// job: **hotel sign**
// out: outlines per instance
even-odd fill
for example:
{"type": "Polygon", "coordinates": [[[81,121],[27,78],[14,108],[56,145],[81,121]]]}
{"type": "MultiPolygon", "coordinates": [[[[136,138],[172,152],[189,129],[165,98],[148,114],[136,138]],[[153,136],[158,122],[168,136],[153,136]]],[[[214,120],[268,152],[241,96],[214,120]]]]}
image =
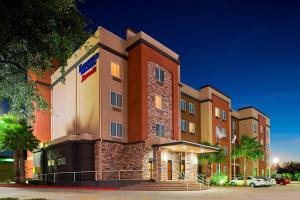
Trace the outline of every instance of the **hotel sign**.
{"type": "Polygon", "coordinates": [[[96,64],[99,57],[99,53],[97,53],[94,55],[85,62],[79,65],[79,72],[82,77],[81,82],[83,82],[84,81],[94,73],[96,72],[96,64]]]}

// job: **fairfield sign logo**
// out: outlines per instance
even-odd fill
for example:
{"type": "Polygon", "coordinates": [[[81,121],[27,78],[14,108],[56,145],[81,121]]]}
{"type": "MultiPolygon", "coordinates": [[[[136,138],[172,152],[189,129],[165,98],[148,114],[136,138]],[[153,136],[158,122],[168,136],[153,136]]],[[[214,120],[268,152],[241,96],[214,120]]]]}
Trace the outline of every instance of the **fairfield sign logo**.
{"type": "Polygon", "coordinates": [[[94,55],[86,61],[86,62],[79,65],[79,72],[82,77],[81,82],[85,81],[86,79],[96,72],[96,64],[99,57],[99,53],[97,53],[94,55]]]}

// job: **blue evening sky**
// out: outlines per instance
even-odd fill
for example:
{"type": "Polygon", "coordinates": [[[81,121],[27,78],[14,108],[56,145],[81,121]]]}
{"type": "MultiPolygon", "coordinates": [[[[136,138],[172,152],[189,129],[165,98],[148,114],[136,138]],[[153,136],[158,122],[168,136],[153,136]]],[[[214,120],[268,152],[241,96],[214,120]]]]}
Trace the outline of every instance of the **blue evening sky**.
{"type": "Polygon", "coordinates": [[[125,37],[125,27],[129,26],[137,30],[142,30],[155,38],[176,52],[181,55],[181,81],[195,88],[209,83],[232,97],[233,108],[237,108],[252,105],[258,108],[269,115],[271,119],[271,139],[273,156],[277,156],[282,160],[300,160],[299,152],[300,148],[300,43],[300,1],[284,0],[280,1],[248,0],[233,1],[211,0],[178,1],[174,0],[127,0],[119,1],[113,0],[101,1],[86,0],[85,4],[80,6],[80,11],[94,23],[90,26],[94,31],[98,25],[104,27],[120,36],[125,37]]]}

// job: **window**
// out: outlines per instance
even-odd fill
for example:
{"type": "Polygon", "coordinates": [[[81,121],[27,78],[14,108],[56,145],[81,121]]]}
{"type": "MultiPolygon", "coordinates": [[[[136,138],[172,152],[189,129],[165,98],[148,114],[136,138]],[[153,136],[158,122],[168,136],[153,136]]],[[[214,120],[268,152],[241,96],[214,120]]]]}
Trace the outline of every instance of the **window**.
{"type": "Polygon", "coordinates": [[[60,159],[62,160],[62,165],[66,164],[66,158],[65,158],[60,159]]]}
{"type": "Polygon", "coordinates": [[[253,176],[256,177],[257,175],[257,168],[253,168],[253,176]]]}
{"type": "Polygon", "coordinates": [[[262,138],[261,140],[261,144],[263,147],[264,143],[264,140],[262,138]]]}
{"type": "Polygon", "coordinates": [[[218,163],[216,167],[217,173],[218,174],[222,173],[221,172],[221,165],[218,163]]]}
{"type": "Polygon", "coordinates": [[[163,82],[164,82],[164,72],[159,66],[158,68],[158,64],[155,70],[155,76],[158,81],[163,82]]]}
{"type": "Polygon", "coordinates": [[[191,103],[189,103],[189,113],[194,114],[195,114],[195,104],[191,103]]]}
{"type": "Polygon", "coordinates": [[[191,133],[195,133],[195,123],[189,122],[189,132],[191,133]]]}
{"type": "Polygon", "coordinates": [[[222,133],[224,137],[227,137],[227,132],[226,128],[222,128],[222,133]]]}
{"type": "Polygon", "coordinates": [[[159,95],[155,95],[155,107],[159,109],[162,109],[162,97],[159,95]]]}
{"type": "Polygon", "coordinates": [[[225,147],[227,146],[223,147],[224,151],[224,155],[227,155],[227,147],[225,147]]]}
{"type": "Polygon", "coordinates": [[[180,107],[181,111],[185,111],[186,109],[186,101],[182,99],[180,101],[180,107]]]}
{"type": "Polygon", "coordinates": [[[256,133],[257,133],[257,124],[255,122],[253,125],[253,132],[256,133]]]}
{"type": "Polygon", "coordinates": [[[115,63],[111,62],[111,74],[114,78],[115,77],[119,79],[122,79],[122,67],[119,65],[115,63]]]}
{"type": "Polygon", "coordinates": [[[181,130],[183,131],[187,131],[187,121],[185,120],[181,120],[181,130]]]}
{"type": "Polygon", "coordinates": [[[265,161],[265,156],[262,156],[261,159],[263,161],[265,161]]]}
{"type": "Polygon", "coordinates": [[[227,172],[227,166],[225,166],[227,165],[223,166],[223,173],[226,174],[227,172]]]}
{"type": "Polygon", "coordinates": [[[54,160],[48,160],[48,166],[54,166],[55,163],[54,160]]]}
{"type": "Polygon", "coordinates": [[[122,95],[118,93],[114,92],[111,92],[111,105],[115,107],[121,108],[122,106],[122,95]]]}
{"type": "Polygon", "coordinates": [[[263,133],[263,127],[264,126],[260,125],[260,133],[263,133]]]}
{"type": "Polygon", "coordinates": [[[226,120],[226,113],[223,109],[221,112],[221,114],[222,120],[226,120]]]}
{"type": "Polygon", "coordinates": [[[58,159],[58,165],[61,165],[62,164],[62,160],[60,159],[58,159]]]}
{"type": "Polygon", "coordinates": [[[220,117],[220,109],[216,107],[215,108],[215,117],[220,117]]]}
{"type": "Polygon", "coordinates": [[[232,130],[234,134],[236,131],[236,123],[233,119],[232,122],[232,130]]]}
{"type": "Polygon", "coordinates": [[[263,168],[261,174],[263,177],[265,173],[264,169],[263,168]]]}
{"type": "Polygon", "coordinates": [[[163,137],[164,137],[164,126],[161,124],[156,124],[156,136],[163,137]]]}
{"type": "Polygon", "coordinates": [[[111,136],[114,137],[122,137],[123,135],[123,129],[122,124],[114,122],[111,122],[111,136]]]}

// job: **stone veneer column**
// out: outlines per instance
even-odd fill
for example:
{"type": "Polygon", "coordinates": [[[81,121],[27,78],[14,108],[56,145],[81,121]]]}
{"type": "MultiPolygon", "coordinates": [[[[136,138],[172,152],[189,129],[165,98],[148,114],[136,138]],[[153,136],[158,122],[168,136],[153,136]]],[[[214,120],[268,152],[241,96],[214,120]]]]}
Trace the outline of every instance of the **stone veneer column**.
{"type": "Polygon", "coordinates": [[[162,158],[161,160],[162,155],[162,151],[161,153],[160,148],[156,147],[154,148],[153,149],[153,176],[154,180],[159,181],[161,181],[161,166],[162,158]]]}
{"type": "Polygon", "coordinates": [[[166,138],[173,139],[173,101],[172,78],[172,74],[166,69],[162,66],[160,66],[153,62],[148,62],[148,95],[147,100],[148,110],[147,108],[148,116],[148,138],[150,139],[156,137],[156,124],[164,124],[164,137],[166,138]],[[156,67],[158,67],[164,71],[164,82],[157,81],[155,74],[156,67]],[[155,95],[158,95],[162,97],[162,109],[155,108],[155,95]]]}
{"type": "Polygon", "coordinates": [[[142,141],[141,143],[129,144],[116,143],[116,142],[97,141],[95,144],[95,170],[98,171],[98,180],[102,180],[117,179],[119,178],[119,172],[104,172],[102,171],[123,170],[135,170],[121,173],[121,178],[126,179],[138,179],[143,180],[151,178],[148,171],[148,164],[149,160],[152,156],[152,150],[145,148],[145,145],[142,141]],[[102,173],[103,176],[101,176],[101,171],[102,173]]]}
{"type": "Polygon", "coordinates": [[[197,171],[197,154],[193,153],[185,153],[185,179],[189,181],[197,181],[197,175],[196,177],[197,171]]]}

